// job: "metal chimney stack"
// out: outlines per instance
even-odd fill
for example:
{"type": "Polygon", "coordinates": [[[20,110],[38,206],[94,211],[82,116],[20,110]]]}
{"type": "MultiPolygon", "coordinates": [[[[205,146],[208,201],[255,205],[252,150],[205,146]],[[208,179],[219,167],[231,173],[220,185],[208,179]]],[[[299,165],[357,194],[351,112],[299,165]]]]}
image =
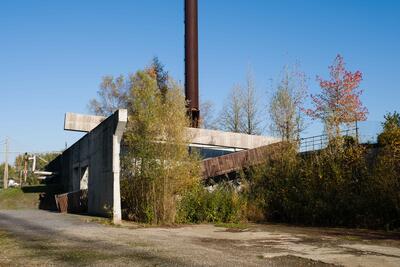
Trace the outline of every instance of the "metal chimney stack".
{"type": "Polygon", "coordinates": [[[197,0],[185,0],[185,94],[188,107],[188,113],[191,119],[191,126],[197,128],[199,125],[200,114],[199,105],[198,82],[198,13],[197,0]]]}

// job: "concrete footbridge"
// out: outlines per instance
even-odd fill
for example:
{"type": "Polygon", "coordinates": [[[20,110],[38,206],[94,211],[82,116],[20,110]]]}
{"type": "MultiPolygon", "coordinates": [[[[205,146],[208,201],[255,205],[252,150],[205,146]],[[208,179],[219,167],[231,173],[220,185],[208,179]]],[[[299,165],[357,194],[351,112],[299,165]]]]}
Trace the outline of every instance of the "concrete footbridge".
{"type": "MultiPolygon", "coordinates": [[[[70,131],[77,131],[86,133],[83,137],[66,150],[50,164],[50,170],[59,174],[59,181],[65,193],[71,192],[65,197],[80,198],[78,192],[85,190],[87,195],[87,210],[89,214],[109,216],[111,209],[115,221],[121,220],[120,195],[120,155],[124,148],[121,143],[128,119],[127,109],[120,109],[109,117],[95,116],[72,113],[65,113],[64,129],[70,131]]],[[[189,142],[188,149],[196,149],[203,159],[201,165],[203,179],[227,174],[261,162],[272,148],[280,144],[278,139],[270,137],[195,128],[186,128],[189,142]]],[[[67,201],[71,203],[76,203],[69,199],[67,201]]]]}

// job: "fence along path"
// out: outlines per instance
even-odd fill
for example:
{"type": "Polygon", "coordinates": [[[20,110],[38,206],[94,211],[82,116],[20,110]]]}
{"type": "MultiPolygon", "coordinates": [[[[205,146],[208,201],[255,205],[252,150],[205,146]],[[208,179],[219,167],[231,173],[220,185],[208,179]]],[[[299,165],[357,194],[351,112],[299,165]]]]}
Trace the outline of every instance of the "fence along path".
{"type": "MultiPolygon", "coordinates": [[[[309,137],[301,138],[299,140],[299,152],[307,152],[311,151],[320,150],[326,148],[329,143],[329,138],[327,134],[321,134],[323,135],[318,135],[309,137]]],[[[359,138],[358,128],[349,128],[351,129],[347,129],[340,131],[341,136],[347,136],[355,138],[355,140],[358,140],[359,138]]]]}

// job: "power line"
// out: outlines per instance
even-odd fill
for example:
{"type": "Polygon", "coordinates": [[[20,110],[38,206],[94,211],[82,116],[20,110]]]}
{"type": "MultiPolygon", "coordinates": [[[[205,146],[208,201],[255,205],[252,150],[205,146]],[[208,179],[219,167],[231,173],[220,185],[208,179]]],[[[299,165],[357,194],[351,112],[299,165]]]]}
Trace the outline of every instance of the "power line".
{"type": "Polygon", "coordinates": [[[30,154],[40,154],[55,153],[62,153],[62,151],[8,151],[9,154],[27,153],[30,154]]]}

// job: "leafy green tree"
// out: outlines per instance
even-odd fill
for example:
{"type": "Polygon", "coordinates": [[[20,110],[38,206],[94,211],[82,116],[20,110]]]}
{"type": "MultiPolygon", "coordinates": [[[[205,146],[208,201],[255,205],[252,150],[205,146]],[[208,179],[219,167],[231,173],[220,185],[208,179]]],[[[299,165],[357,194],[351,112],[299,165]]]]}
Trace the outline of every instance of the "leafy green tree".
{"type": "Polygon", "coordinates": [[[177,199],[194,185],[199,179],[199,163],[196,156],[189,154],[188,145],[189,139],[184,128],[190,124],[186,114],[185,99],[180,88],[176,85],[166,92],[165,98],[159,89],[155,77],[146,71],[137,71],[132,80],[132,90],[133,100],[128,108],[129,120],[123,140],[126,150],[122,159],[123,178],[121,188],[124,214],[129,218],[137,221],[153,223],[170,223],[175,221],[177,199]]]}
{"type": "Polygon", "coordinates": [[[383,132],[378,136],[378,143],[382,145],[392,145],[396,146],[398,145],[400,149],[400,114],[395,111],[394,112],[393,114],[389,112],[384,117],[385,120],[382,124],[383,128],[383,132]]]}
{"type": "Polygon", "coordinates": [[[382,124],[384,131],[386,131],[400,128],[400,114],[395,111],[392,113],[394,114],[390,113],[390,112],[385,115],[384,116],[385,121],[382,124]]]}
{"type": "Polygon", "coordinates": [[[166,94],[169,87],[169,76],[168,71],[165,70],[164,66],[158,57],[153,57],[151,66],[150,66],[149,70],[155,77],[157,82],[157,86],[160,91],[162,95],[163,99],[165,99],[166,94]]]}
{"type": "Polygon", "coordinates": [[[385,223],[387,228],[400,228],[400,222],[398,218],[400,218],[400,115],[396,111],[393,113],[388,113],[384,116],[385,120],[382,124],[383,130],[378,137],[378,142],[380,145],[373,173],[374,182],[371,185],[373,192],[378,192],[372,197],[380,205],[373,206],[373,210],[379,219],[380,223],[385,223]]]}
{"type": "MultiPolygon", "coordinates": [[[[126,108],[131,105],[133,95],[132,94],[132,90],[134,85],[135,75],[131,74],[125,76],[121,74],[117,77],[111,76],[104,76],[97,92],[97,98],[91,99],[88,105],[89,111],[96,115],[104,116],[108,116],[115,112],[117,109],[126,108]]],[[[170,85],[170,81],[168,73],[161,62],[158,57],[154,57],[149,67],[147,67],[144,71],[156,80],[157,86],[161,93],[163,98],[163,100],[170,85]]]]}

